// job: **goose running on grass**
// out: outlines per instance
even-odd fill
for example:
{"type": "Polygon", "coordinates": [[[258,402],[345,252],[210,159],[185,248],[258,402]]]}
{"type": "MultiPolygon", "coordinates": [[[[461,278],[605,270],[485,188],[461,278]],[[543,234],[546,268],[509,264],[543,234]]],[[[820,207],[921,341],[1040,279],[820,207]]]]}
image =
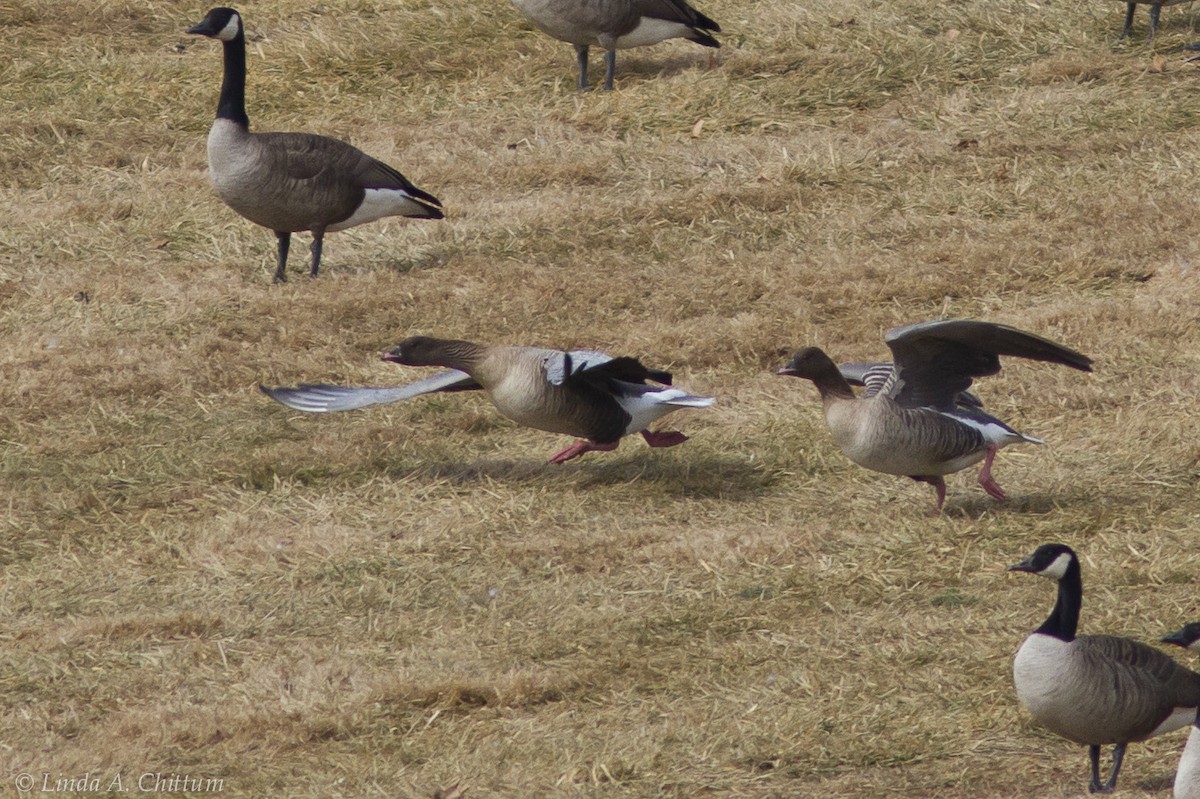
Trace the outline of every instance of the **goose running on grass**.
{"type": "Polygon", "coordinates": [[[828,425],[837,445],[852,461],[868,469],[932,484],[936,492],[936,512],[944,506],[946,488],[943,476],[985,461],[977,481],[998,502],[1007,496],[990,474],[997,451],[1016,442],[1043,443],[1038,439],[1022,434],[984,411],[980,400],[967,390],[975,378],[999,373],[1001,355],[1057,363],[1083,371],[1091,371],[1091,359],[1050,340],[1000,324],[968,320],[945,320],[920,323],[893,329],[884,338],[893,355],[893,363],[856,363],[837,366],[822,350],[813,346],[799,351],[777,374],[810,379],[820,392],[828,425]],[[862,398],[856,398],[851,383],[866,386],[862,398]]]}
{"type": "Polygon", "coordinates": [[[1056,605],[1045,622],[1024,640],[1013,661],[1013,678],[1018,697],[1035,719],[1053,732],[1076,743],[1088,746],[1091,765],[1090,791],[1105,793],[1114,790],[1127,745],[1192,724],[1200,707],[1200,675],[1183,667],[1158,650],[1129,638],[1104,635],[1076,635],[1082,600],[1081,566],[1075,552],[1064,544],[1046,544],[1009,570],[1035,574],[1058,582],[1056,605]],[[1100,783],[1099,764],[1101,746],[1114,744],[1112,773],[1106,783],[1100,783]]]}
{"type": "MultiPolygon", "coordinates": [[[[1176,773],[1173,790],[1173,799],[1200,799],[1200,709],[1195,718],[1176,773]]],[[[1181,629],[1163,638],[1162,642],[1173,644],[1196,651],[1200,651],[1200,622],[1193,622],[1186,625],[1181,629]]]]}
{"type": "Polygon", "coordinates": [[[513,0],[514,5],[533,25],[554,38],[573,44],[577,56],[580,90],[588,90],[588,61],[589,45],[605,48],[605,90],[612,90],[616,63],[616,50],[655,44],[673,38],[684,38],[707,47],[716,48],[721,46],[711,34],[721,31],[718,24],[689,5],[687,0],[513,0]]]}
{"type": "Polygon", "coordinates": [[[239,13],[230,7],[212,8],[201,21],[186,31],[223,42],[223,78],[216,116],[209,133],[207,145],[210,178],[220,198],[241,216],[276,233],[278,246],[275,282],[283,282],[292,232],[312,232],[310,276],[317,277],[325,234],[391,216],[433,219],[444,218],[440,201],[411,183],[400,172],[343,141],[315,134],[292,132],[252,133],[245,107],[246,58],[243,21],[239,13]]]}
{"type": "Polygon", "coordinates": [[[671,386],[671,373],[649,368],[633,357],[614,357],[594,351],[564,351],[528,347],[488,346],[466,341],[419,336],[408,338],[382,356],[385,361],[407,366],[439,366],[451,369],[403,387],[384,388],[302,385],[296,388],[261,388],[270,397],[293,409],[313,413],[349,410],[375,404],[396,402],[429,393],[483,390],[501,414],[521,425],[545,431],[576,436],[580,439],[551,457],[549,462],[560,464],[591,451],[614,451],[622,437],[639,432],[651,447],[668,447],[683,443],[688,438],[676,431],[649,432],[648,426],[663,416],[681,408],[707,408],[716,401],[710,397],[696,396],[671,386]]]}

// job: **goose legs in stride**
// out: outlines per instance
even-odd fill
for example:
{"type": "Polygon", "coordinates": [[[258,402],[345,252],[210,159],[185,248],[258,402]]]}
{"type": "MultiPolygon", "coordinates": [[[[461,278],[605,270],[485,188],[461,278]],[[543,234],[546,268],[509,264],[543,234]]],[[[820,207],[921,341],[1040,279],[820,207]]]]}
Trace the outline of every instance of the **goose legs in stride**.
{"type": "MultiPolygon", "coordinates": [[[[589,452],[598,451],[608,452],[617,449],[619,441],[602,444],[595,443],[585,440],[577,440],[571,445],[549,458],[550,463],[560,464],[589,452]]],[[[644,430],[640,432],[649,446],[658,448],[675,446],[683,443],[689,438],[679,431],[663,431],[653,432],[644,430]]]]}

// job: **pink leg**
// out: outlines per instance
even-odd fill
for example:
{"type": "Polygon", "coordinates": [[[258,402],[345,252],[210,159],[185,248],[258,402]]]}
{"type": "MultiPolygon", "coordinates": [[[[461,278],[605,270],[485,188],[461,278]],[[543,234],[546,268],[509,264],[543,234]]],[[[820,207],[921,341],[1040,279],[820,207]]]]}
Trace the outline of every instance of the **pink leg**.
{"type": "Polygon", "coordinates": [[[643,429],[642,434],[648,445],[652,447],[669,447],[678,445],[688,440],[688,436],[676,431],[667,431],[651,432],[643,429]]]}
{"type": "Polygon", "coordinates": [[[946,493],[946,485],[942,476],[910,476],[914,481],[927,483],[935,488],[936,496],[936,507],[929,515],[936,516],[940,515],[944,504],[946,493]]]}
{"type": "Polygon", "coordinates": [[[577,440],[571,445],[552,456],[549,460],[550,463],[560,464],[589,452],[594,451],[611,451],[616,450],[619,442],[613,442],[605,444],[598,444],[584,440],[577,440]]]}
{"type": "Polygon", "coordinates": [[[984,465],[979,474],[978,481],[988,495],[999,501],[1003,501],[1007,498],[1005,493],[991,475],[991,469],[995,455],[998,451],[996,445],[988,445],[984,465]]]}

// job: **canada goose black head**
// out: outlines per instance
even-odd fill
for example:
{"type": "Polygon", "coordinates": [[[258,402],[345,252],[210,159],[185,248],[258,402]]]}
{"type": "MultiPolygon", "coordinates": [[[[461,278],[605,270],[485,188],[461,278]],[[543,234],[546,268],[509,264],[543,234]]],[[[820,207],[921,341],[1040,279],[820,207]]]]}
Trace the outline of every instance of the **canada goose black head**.
{"type": "Polygon", "coordinates": [[[243,25],[240,15],[235,9],[227,7],[217,7],[208,11],[204,19],[187,30],[187,34],[201,35],[227,42],[235,40],[243,31],[243,25]]]}
{"type": "Polygon", "coordinates": [[[1161,639],[1162,642],[1174,644],[1189,649],[1200,650],[1200,622],[1193,622],[1187,624],[1179,630],[1161,639]]]}
{"type": "Polygon", "coordinates": [[[1007,570],[1031,573],[1057,581],[1062,580],[1071,570],[1073,566],[1076,571],[1079,569],[1077,555],[1068,545],[1053,543],[1040,546],[1033,554],[1019,563],[1009,566],[1007,570]]]}

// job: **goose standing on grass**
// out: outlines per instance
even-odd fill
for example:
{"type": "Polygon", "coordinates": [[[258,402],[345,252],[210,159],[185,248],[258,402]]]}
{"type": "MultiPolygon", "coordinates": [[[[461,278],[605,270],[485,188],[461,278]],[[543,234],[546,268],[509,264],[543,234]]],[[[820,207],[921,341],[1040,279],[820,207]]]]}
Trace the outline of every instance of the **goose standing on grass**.
{"type": "Polygon", "coordinates": [[[533,25],[554,38],[574,45],[578,62],[580,90],[588,90],[588,56],[590,44],[605,48],[605,90],[612,90],[616,63],[616,50],[655,44],[673,38],[684,38],[707,47],[718,48],[720,44],[711,34],[721,31],[718,24],[689,5],[687,0],[513,0],[514,5],[533,25]]]}
{"type": "Polygon", "coordinates": [[[884,338],[893,355],[893,363],[853,363],[839,367],[820,349],[812,347],[799,351],[777,374],[810,379],[820,392],[828,425],[838,446],[852,461],[868,469],[930,483],[936,490],[936,513],[944,505],[946,488],[943,476],[985,460],[977,481],[989,495],[999,501],[1007,497],[990,473],[997,451],[1015,442],[1043,443],[1038,439],[1020,433],[985,412],[979,399],[967,391],[974,378],[999,373],[1001,355],[1058,363],[1083,371],[1091,371],[1091,358],[1043,338],[1004,325],[970,320],[945,320],[920,323],[893,329],[884,338]],[[866,386],[863,398],[856,398],[850,382],[866,386]]]}
{"type": "Polygon", "coordinates": [[[292,232],[312,232],[310,276],[317,277],[325,233],[344,229],[389,216],[437,219],[444,218],[439,200],[409,182],[399,171],[340,140],[310,133],[251,133],[244,104],[246,71],[244,30],[241,15],[231,7],[212,8],[201,21],[186,32],[218,39],[224,44],[224,73],[216,116],[207,143],[210,177],[219,196],[233,210],[253,222],[273,230],[278,238],[278,258],[274,281],[283,282],[292,232]]]}
{"type": "Polygon", "coordinates": [[[558,465],[587,452],[616,450],[621,437],[639,432],[651,447],[672,447],[688,440],[682,433],[671,431],[650,432],[646,428],[655,420],[681,407],[704,408],[716,402],[712,397],[694,396],[671,386],[671,373],[646,367],[633,357],[613,357],[594,351],[561,351],[527,347],[487,346],[465,341],[418,336],[406,339],[382,356],[385,361],[408,366],[439,366],[451,369],[404,387],[384,388],[302,385],[297,388],[261,388],[270,397],[293,409],[309,412],[345,411],[374,404],[396,402],[426,393],[483,390],[501,414],[523,426],[582,438],[549,459],[558,465]]]}
{"type": "Polygon", "coordinates": [[[1190,0],[1134,0],[1126,3],[1126,14],[1124,27],[1119,39],[1123,39],[1131,34],[1136,10],[1138,4],[1150,4],[1149,19],[1149,27],[1147,35],[1147,41],[1153,40],[1158,26],[1162,7],[1184,2],[1190,2],[1190,0]]]}
{"type": "Polygon", "coordinates": [[[1040,723],[1058,735],[1089,747],[1091,766],[1090,791],[1107,793],[1114,789],[1127,745],[1192,724],[1200,707],[1200,674],[1190,671],[1156,649],[1128,638],[1103,635],[1075,636],[1082,600],[1081,568],[1074,550],[1062,544],[1046,544],[1009,570],[1040,575],[1058,582],[1057,601],[1050,615],[1042,625],[1025,639],[1013,661],[1014,684],[1020,701],[1040,723]],[[1099,771],[1100,748],[1107,744],[1114,744],[1112,773],[1107,781],[1101,785],[1099,771]]]}
{"type": "MultiPolygon", "coordinates": [[[[1192,727],[1176,773],[1173,792],[1173,799],[1200,799],[1200,711],[1198,711],[1192,727]]],[[[1163,642],[1170,643],[1200,652],[1200,622],[1194,622],[1186,625],[1180,630],[1163,638],[1163,642]]]]}

